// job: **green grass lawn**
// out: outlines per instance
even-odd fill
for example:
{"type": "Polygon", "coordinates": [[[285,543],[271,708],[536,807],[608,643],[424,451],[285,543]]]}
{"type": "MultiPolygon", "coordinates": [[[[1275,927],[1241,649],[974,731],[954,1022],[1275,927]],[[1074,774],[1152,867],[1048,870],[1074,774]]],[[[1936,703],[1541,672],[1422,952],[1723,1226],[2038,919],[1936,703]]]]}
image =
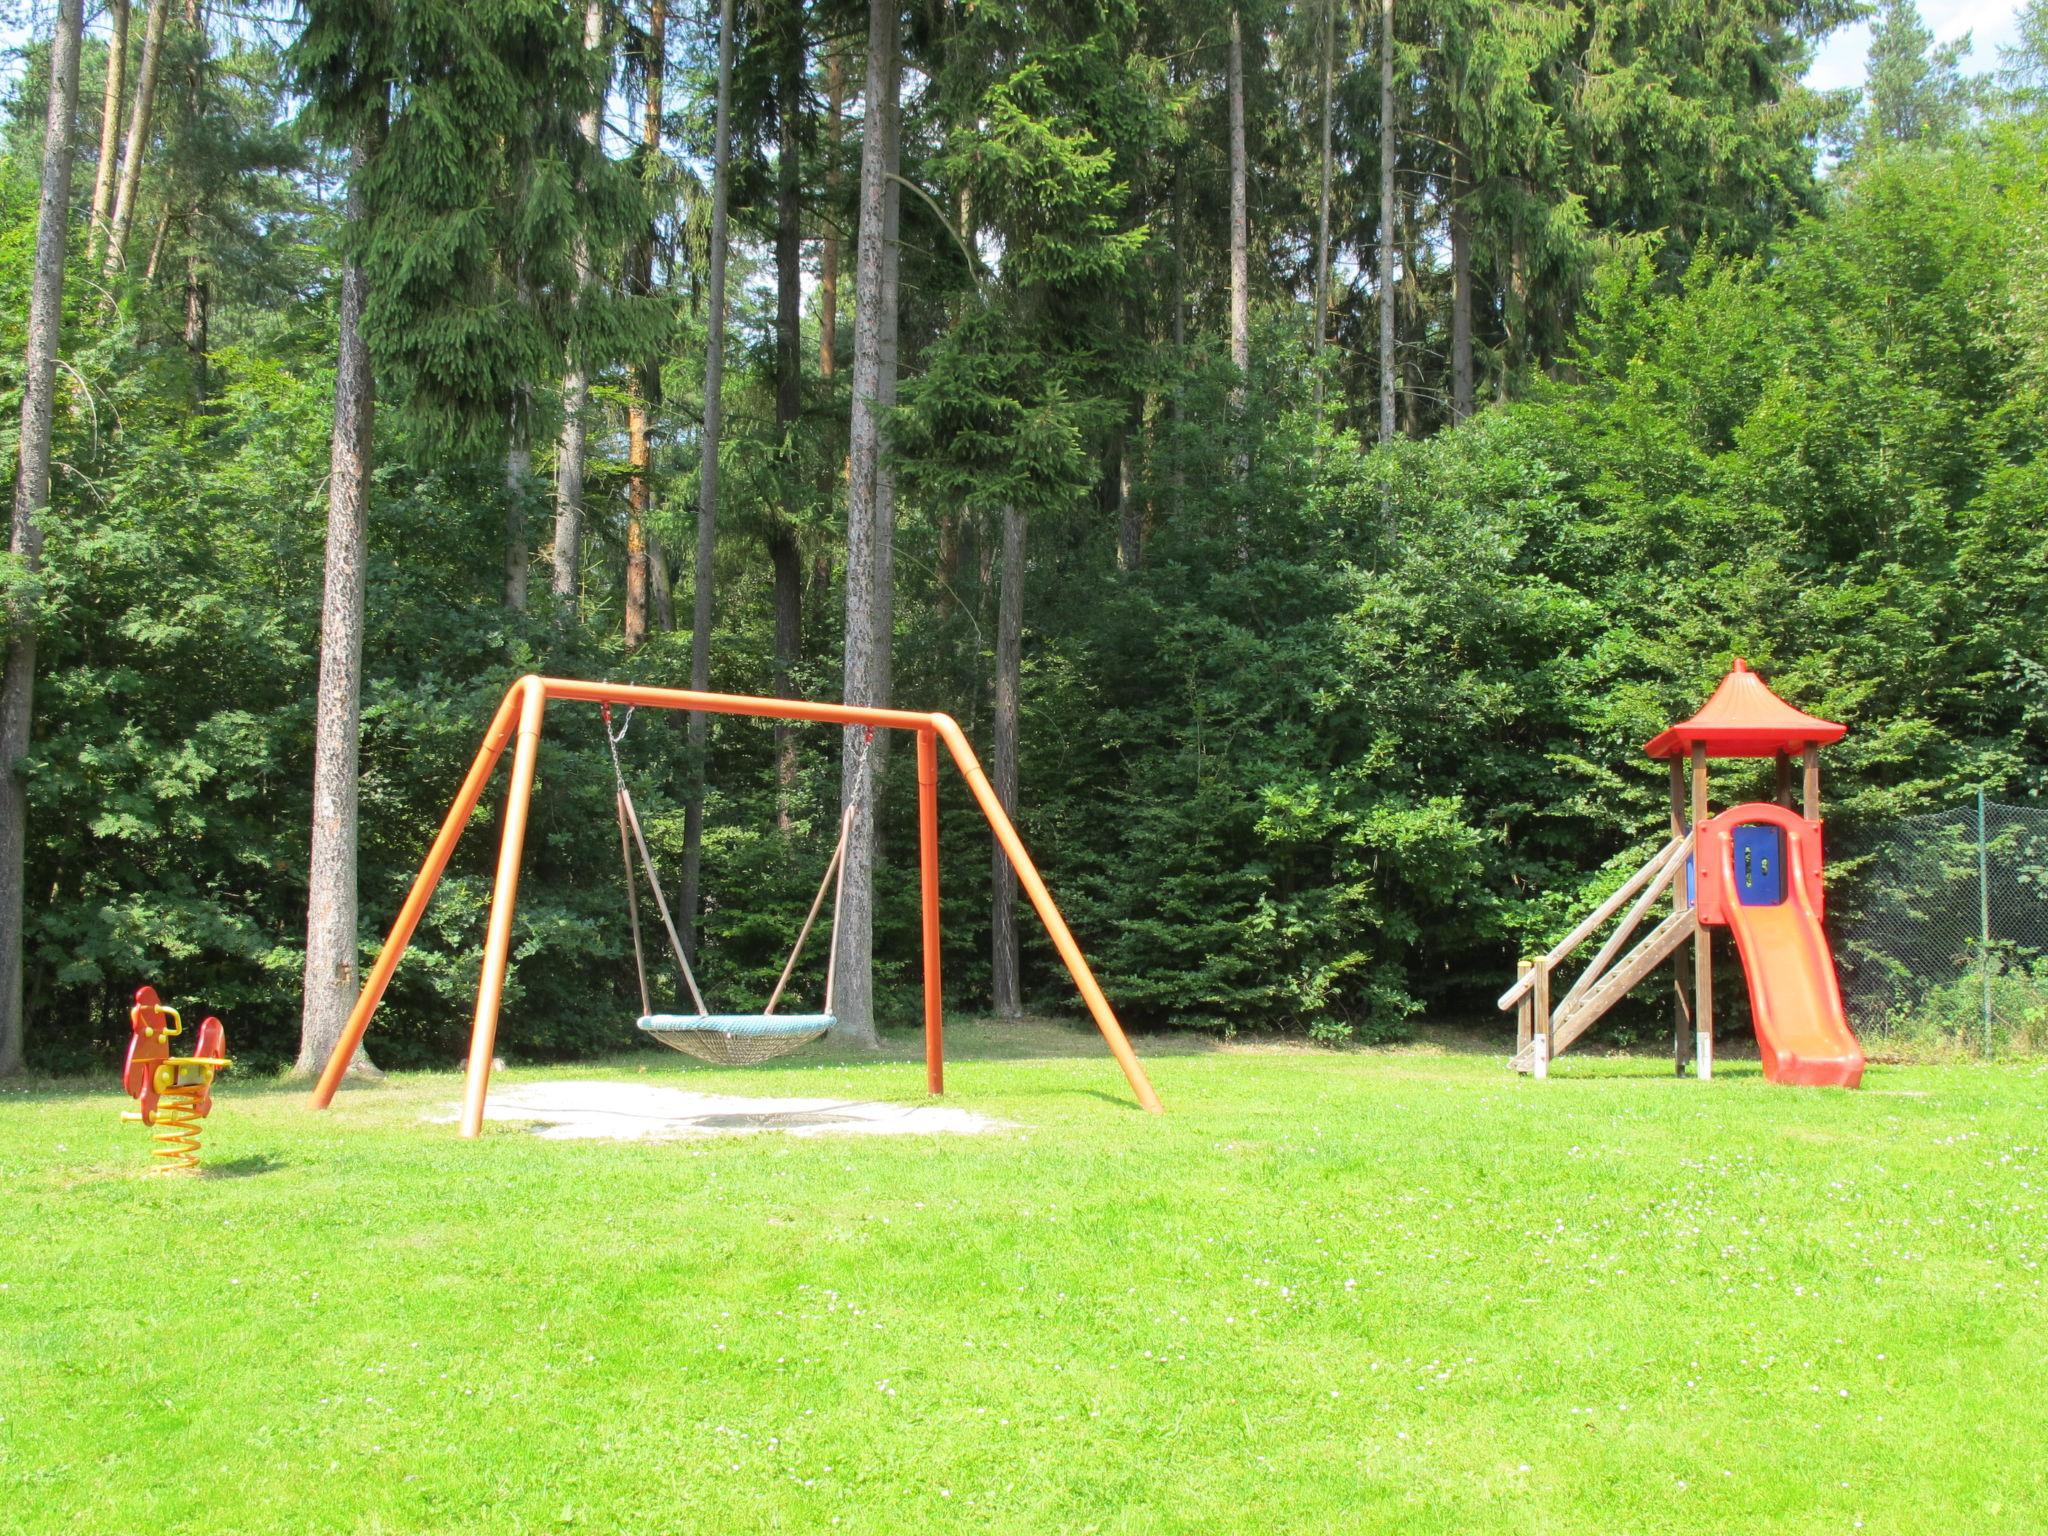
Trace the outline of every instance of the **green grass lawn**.
{"type": "MultiPolygon", "coordinates": [[[[113,1079],[0,1088],[0,1507],[12,1532],[1059,1532],[2037,1532],[2048,1526],[2048,1307],[2044,1307],[2044,1064],[1873,1067],[1860,1094],[1774,1088],[1741,1063],[1705,1087],[1647,1059],[1566,1059],[1548,1085],[1515,1079],[1493,1054],[1212,1049],[1141,1042],[1169,1115],[1145,1117],[1089,1035],[957,1028],[949,1096],[1017,1127],[974,1139],[733,1137],[656,1145],[548,1141],[495,1123],[478,1144],[422,1119],[456,1102],[455,1075],[413,1076],[345,1094],[322,1116],[286,1085],[229,1077],[207,1129],[207,1177],[155,1180],[113,1079]]],[[[914,1098],[922,1084],[907,1041],[878,1057],[715,1072],[666,1054],[500,1078],[638,1076],[731,1092],[914,1098]]]]}

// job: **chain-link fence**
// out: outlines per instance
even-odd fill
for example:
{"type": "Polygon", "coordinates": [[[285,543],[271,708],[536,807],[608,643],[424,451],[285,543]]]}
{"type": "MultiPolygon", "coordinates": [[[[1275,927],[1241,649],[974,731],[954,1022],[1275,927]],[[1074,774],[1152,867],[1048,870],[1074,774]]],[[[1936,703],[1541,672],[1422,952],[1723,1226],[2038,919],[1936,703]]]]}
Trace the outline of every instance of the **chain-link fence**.
{"type": "Polygon", "coordinates": [[[1851,1023],[1870,1045],[1892,1042],[1947,1046],[1977,1052],[2048,1049],[2048,808],[1989,804],[1981,799],[1960,809],[1903,818],[1858,841],[1841,862],[1839,882],[1831,868],[1828,901],[1845,1001],[1851,1023]]]}

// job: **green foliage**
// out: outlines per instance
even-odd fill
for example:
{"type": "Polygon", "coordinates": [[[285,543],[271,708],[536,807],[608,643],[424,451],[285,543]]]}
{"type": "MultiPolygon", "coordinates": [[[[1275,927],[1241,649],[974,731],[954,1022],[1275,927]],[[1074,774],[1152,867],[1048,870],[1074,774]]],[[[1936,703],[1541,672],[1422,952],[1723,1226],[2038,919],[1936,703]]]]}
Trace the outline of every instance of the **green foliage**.
{"type": "MultiPolygon", "coordinates": [[[[889,423],[898,488],[894,695],[987,736],[997,516],[1029,514],[1021,825],[1116,1003],[1139,1024],[1383,1040],[1426,1011],[1486,1015],[1516,956],[1552,939],[1664,836],[1666,780],[1640,749],[1743,654],[1789,699],[1853,727],[1827,760],[1830,838],[1986,784],[2012,800],[2048,791],[2048,471],[2048,148],[2024,45],[1997,111],[1962,132],[1869,142],[1817,180],[1808,141],[1827,113],[1793,78],[1840,5],[1400,7],[1411,216],[1426,235],[1454,173],[1472,208],[1482,412],[1433,436],[1446,275],[1427,237],[1401,292],[1407,439],[1368,452],[1356,435],[1370,295],[1340,291],[1319,408],[1298,298],[1320,16],[1247,11],[1257,330],[1245,410],[1221,345],[1220,8],[1014,3],[922,17],[904,135],[902,405],[889,423]],[[1134,570],[1116,540],[1127,507],[1146,538],[1134,570]]],[[[505,685],[524,670],[676,680],[688,642],[661,629],[633,656],[618,642],[629,365],[654,350],[650,530],[681,587],[701,406],[700,207],[687,165],[587,157],[574,118],[611,74],[562,6],[321,0],[293,51],[307,133],[287,125],[279,59],[217,44],[196,111],[167,110],[141,225],[189,200],[204,216],[168,225],[165,273],[123,280],[113,318],[81,255],[70,283],[31,781],[29,1041],[42,1062],[80,1062],[119,1044],[122,996],[145,979],[228,1014],[239,1054],[275,1061],[294,1044],[338,255],[368,263],[380,380],[364,698],[361,942],[372,953],[505,685]],[[531,394],[535,443],[572,352],[592,373],[583,590],[575,613],[504,608],[502,465],[485,462],[516,392],[531,394]],[[652,208],[664,261],[656,295],[619,297],[652,208]],[[210,357],[185,342],[186,255],[211,286],[210,357]],[[332,173],[353,145],[370,217],[342,231],[332,173]],[[579,238],[598,276],[572,305],[579,238]]],[[[837,507],[846,376],[805,378],[799,419],[778,434],[770,264],[746,241],[736,252],[712,686],[759,694],[780,685],[764,530],[795,530],[804,585],[794,689],[838,691],[837,507]]],[[[543,749],[502,1044],[511,1053],[578,1055],[618,1041],[635,1006],[607,758],[589,712],[561,707],[543,749]]],[[[766,724],[722,719],[709,728],[701,970],[721,1006],[764,998],[829,852],[838,788],[832,733],[799,731],[794,781],[780,781],[766,724]]],[[[475,984],[497,815],[480,811],[377,1024],[378,1059],[403,1065],[456,1052],[475,984]]],[[[798,155],[806,212],[850,224],[852,124],[829,200],[818,123],[771,124],[766,96],[795,23],[836,39],[851,20],[835,10],[745,20],[740,230],[769,228],[768,144],[798,155]]],[[[31,66],[0,165],[0,445],[11,448],[34,201],[31,66]]],[[[885,774],[876,935],[885,1014],[915,1007],[915,787],[900,754],[885,774]]],[[[1368,33],[1339,35],[1334,136],[1339,252],[1374,248],[1377,94],[1368,33]]],[[[948,993],[973,1008],[987,987],[987,831],[952,787],[941,801],[948,993]]],[[[689,758],[675,722],[640,716],[624,756],[660,864],[680,870],[689,758]]],[[[1026,917],[1026,986],[1063,1007],[1069,983],[1026,917]]],[[[1717,770],[1717,799],[1755,794],[1765,769],[1717,770]]],[[[650,923],[657,1004],[675,997],[650,923]]],[[[677,36],[687,75],[705,40],[677,36]]]]}

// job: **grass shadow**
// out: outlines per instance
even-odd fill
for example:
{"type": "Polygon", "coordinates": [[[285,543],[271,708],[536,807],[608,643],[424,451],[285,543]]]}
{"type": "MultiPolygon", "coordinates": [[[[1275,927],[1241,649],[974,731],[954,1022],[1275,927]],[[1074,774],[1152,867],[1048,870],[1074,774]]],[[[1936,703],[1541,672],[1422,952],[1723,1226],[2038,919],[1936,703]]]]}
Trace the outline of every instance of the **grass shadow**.
{"type": "Polygon", "coordinates": [[[210,1180],[254,1177],[280,1170],[290,1166],[285,1160],[266,1154],[257,1153],[203,1162],[201,1169],[202,1177],[210,1180]]]}

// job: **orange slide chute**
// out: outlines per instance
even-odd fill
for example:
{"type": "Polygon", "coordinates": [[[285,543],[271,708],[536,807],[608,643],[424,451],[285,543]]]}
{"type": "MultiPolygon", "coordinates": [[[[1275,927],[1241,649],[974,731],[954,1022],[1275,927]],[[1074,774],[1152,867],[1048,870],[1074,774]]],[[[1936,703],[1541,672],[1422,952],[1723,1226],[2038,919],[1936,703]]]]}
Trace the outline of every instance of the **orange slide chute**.
{"type": "Polygon", "coordinates": [[[1755,1032],[1765,1075],[1771,1081],[1793,1085],[1859,1087],[1866,1059],[1846,1017],[1831,949],[1823,926],[1820,899],[1818,826],[1772,805],[1752,804],[1733,807],[1707,824],[1709,878],[1701,882],[1701,920],[1731,929],[1747,981],[1755,1032]],[[1785,863],[1780,900],[1747,905],[1740,897],[1735,861],[1735,829],[1774,822],[1782,829],[1785,863]]]}

